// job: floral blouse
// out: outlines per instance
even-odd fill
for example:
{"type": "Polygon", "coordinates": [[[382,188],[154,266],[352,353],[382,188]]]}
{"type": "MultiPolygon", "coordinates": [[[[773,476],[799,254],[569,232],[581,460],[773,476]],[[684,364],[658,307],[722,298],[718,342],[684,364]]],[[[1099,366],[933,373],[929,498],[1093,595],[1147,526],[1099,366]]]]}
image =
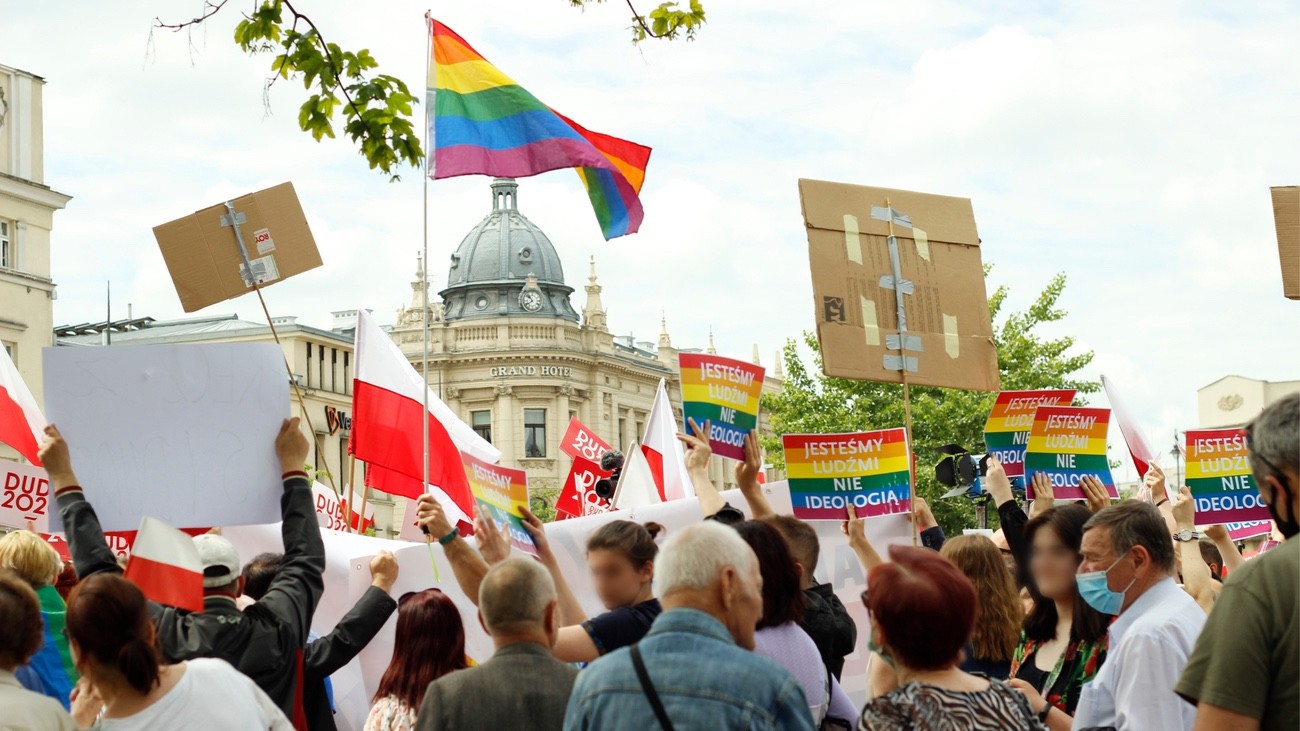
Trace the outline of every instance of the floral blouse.
{"type": "MultiPolygon", "coordinates": [[[[1078,640],[1067,647],[1053,670],[1044,673],[1044,684],[1050,686],[1036,688],[1047,701],[1072,717],[1077,706],[1083,686],[1094,678],[1104,662],[1108,646],[1108,635],[1104,635],[1095,642],[1078,640]]],[[[1042,642],[1027,638],[1022,631],[1011,665],[1011,677],[1018,677],[1022,666],[1027,661],[1031,663],[1042,642]]]]}
{"type": "Polygon", "coordinates": [[[389,695],[375,702],[370,711],[364,723],[364,731],[415,731],[418,709],[409,707],[395,696],[389,695]]]}

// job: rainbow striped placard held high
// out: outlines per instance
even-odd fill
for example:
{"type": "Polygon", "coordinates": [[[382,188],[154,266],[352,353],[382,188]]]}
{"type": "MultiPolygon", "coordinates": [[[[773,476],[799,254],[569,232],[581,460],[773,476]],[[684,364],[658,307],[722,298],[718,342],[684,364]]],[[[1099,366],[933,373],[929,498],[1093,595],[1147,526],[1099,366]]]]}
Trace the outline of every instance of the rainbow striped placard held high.
{"type": "Polygon", "coordinates": [[[1185,433],[1186,443],[1186,481],[1194,497],[1197,523],[1203,525],[1269,520],[1271,516],[1267,507],[1260,497],[1249,462],[1246,436],[1242,428],[1189,430],[1185,433]]]}
{"type": "Polygon", "coordinates": [[[844,520],[847,506],[852,505],[857,516],[867,517],[910,512],[912,489],[910,453],[905,428],[895,428],[857,433],[837,434],[787,434],[782,437],[791,498],[795,517],[805,520],[844,520]]]}
{"type": "Polygon", "coordinates": [[[500,528],[508,533],[512,545],[520,550],[537,556],[537,549],[530,535],[523,527],[523,516],[520,508],[528,505],[527,473],[522,470],[491,464],[463,452],[461,454],[470,488],[475,500],[478,514],[485,519],[492,519],[500,528]]]}
{"type": "MultiPolygon", "coordinates": [[[[679,357],[684,421],[693,420],[701,425],[707,420],[710,425],[710,445],[714,454],[740,461],[744,461],[744,437],[756,427],[765,368],[757,365],[715,355],[704,354],[681,353],[679,357]]],[[[691,433],[686,422],[685,433],[691,433]]]]}
{"type": "Polygon", "coordinates": [[[1025,457],[1024,470],[1028,497],[1033,498],[1032,477],[1037,472],[1044,472],[1051,481],[1055,498],[1059,500],[1078,500],[1085,499],[1081,483],[1082,478],[1089,475],[1099,479],[1113,499],[1118,499],[1118,493],[1111,474],[1107,454],[1107,434],[1110,416],[1110,409],[1098,408],[1043,406],[1036,409],[1025,457]]]}
{"type": "Polygon", "coordinates": [[[984,434],[987,451],[998,459],[1009,478],[1023,477],[1025,451],[1034,420],[1034,413],[1039,406],[1069,406],[1077,391],[1070,389],[1055,390],[1005,391],[999,393],[985,427],[984,434]]]}

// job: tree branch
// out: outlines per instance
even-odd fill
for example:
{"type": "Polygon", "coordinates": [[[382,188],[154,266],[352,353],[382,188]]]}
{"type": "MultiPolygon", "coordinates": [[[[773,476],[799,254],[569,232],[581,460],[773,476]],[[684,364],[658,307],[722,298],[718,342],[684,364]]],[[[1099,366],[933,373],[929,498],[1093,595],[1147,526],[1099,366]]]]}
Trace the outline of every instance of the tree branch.
{"type": "Polygon", "coordinates": [[[159,16],[154,18],[154,28],[165,29],[175,32],[200,24],[220,11],[227,4],[228,0],[221,0],[215,3],[210,0],[205,0],[203,13],[197,17],[185,22],[174,24],[164,23],[159,16]]]}

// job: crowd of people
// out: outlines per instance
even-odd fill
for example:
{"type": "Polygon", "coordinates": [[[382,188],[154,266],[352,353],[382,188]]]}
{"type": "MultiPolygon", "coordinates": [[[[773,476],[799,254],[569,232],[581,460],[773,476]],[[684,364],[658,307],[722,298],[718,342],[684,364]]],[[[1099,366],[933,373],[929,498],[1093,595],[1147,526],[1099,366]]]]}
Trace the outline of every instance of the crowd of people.
{"type": "Polygon", "coordinates": [[[922,499],[914,502],[919,547],[890,545],[883,556],[868,539],[863,520],[848,512],[841,526],[868,579],[861,598],[870,622],[860,628],[829,585],[816,581],[820,542],[809,524],[774,512],[757,481],[762,458],[752,434],[736,474],[750,517],[723,501],[708,480],[707,425],[691,424],[686,463],[708,519],[661,536],[663,526],[611,519],[590,534],[586,546],[587,576],[564,575],[539,518],[523,512],[538,557],[511,556],[510,539],[490,520],[477,520],[471,544],[429,495],[415,503],[418,523],[441,547],[495,649],[480,665],[468,660],[462,608],[435,586],[392,598],[399,568],[391,554],[379,553],[370,564],[372,585],[327,636],[309,631],[322,592],[325,557],[304,465],[309,445],[296,420],[285,421],[273,446],[282,466],[283,554],[260,554],[242,566],[232,542],[215,532],[193,538],[203,565],[204,612],[189,612],[154,603],[122,575],[91,506],[95,487],[79,485],[68,443],[50,426],[41,449],[77,572],[66,597],[58,589],[63,566],[54,550],[34,533],[19,530],[0,539],[0,725],[7,729],[335,729],[329,677],[362,650],[396,613],[396,642],[363,725],[367,731],[458,729],[959,729],[1282,730],[1300,724],[1300,451],[1300,394],[1269,405],[1247,428],[1251,469],[1283,542],[1247,561],[1221,525],[1197,536],[1194,500],[1154,466],[1144,478],[1151,499],[1112,502],[1096,481],[1085,482],[1086,502],[1056,501],[1049,481],[1035,480],[1036,497],[1025,511],[1001,465],[991,459],[984,482],[1000,516],[1002,545],[979,533],[946,538],[922,499]],[[856,707],[841,687],[847,655],[867,653],[866,706],[856,707]],[[588,580],[606,611],[589,617],[570,587],[588,580]]]}

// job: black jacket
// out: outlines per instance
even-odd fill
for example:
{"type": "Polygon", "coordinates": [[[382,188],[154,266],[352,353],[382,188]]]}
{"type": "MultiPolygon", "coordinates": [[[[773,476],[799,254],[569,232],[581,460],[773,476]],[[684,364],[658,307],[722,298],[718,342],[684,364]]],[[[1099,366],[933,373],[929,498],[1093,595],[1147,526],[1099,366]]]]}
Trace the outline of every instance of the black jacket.
{"type": "MultiPolygon", "coordinates": [[[[255,681],[298,727],[304,716],[295,713],[297,697],[303,688],[298,679],[311,619],[323,590],[324,550],[312,500],[311,484],[303,473],[286,473],[282,498],[282,537],[285,549],[283,564],[262,599],[241,612],[230,597],[207,596],[203,613],[192,613],[150,602],[160,650],[169,663],[201,657],[222,658],[255,681]]],[[[95,512],[80,490],[70,490],[58,496],[60,513],[78,576],[83,578],[101,571],[121,571],[107,545],[95,512]]]]}
{"type": "Polygon", "coordinates": [[[827,670],[839,679],[841,675],[845,657],[854,651],[857,637],[857,626],[829,583],[814,585],[803,591],[807,601],[804,620],[800,625],[817,646],[827,670]]]}
{"type": "Polygon", "coordinates": [[[396,609],[398,604],[384,590],[371,586],[349,612],[340,620],[329,634],[309,643],[305,651],[305,677],[303,702],[308,728],[312,731],[333,731],[336,727],[325,686],[326,678],[346,665],[373,639],[396,609]]]}

